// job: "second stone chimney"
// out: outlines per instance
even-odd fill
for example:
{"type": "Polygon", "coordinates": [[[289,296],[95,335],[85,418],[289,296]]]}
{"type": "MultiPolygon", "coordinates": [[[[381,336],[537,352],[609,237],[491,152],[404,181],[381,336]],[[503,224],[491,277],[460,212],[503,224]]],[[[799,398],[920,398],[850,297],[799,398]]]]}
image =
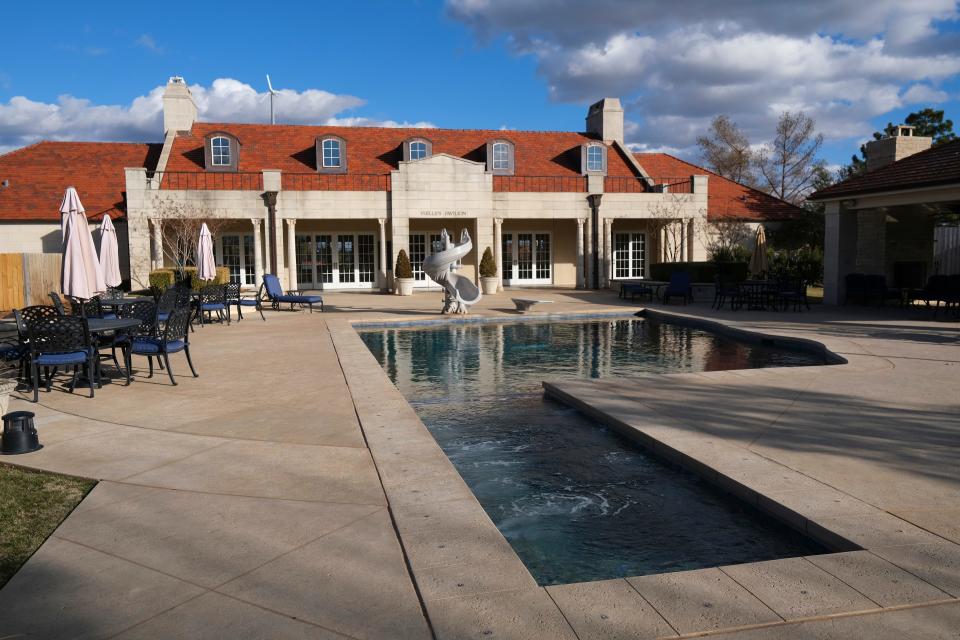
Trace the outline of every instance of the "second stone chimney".
{"type": "Polygon", "coordinates": [[[868,142],[865,149],[868,172],[893,163],[906,157],[930,148],[932,144],[932,137],[914,136],[914,127],[906,125],[898,125],[892,134],[881,139],[868,142]]]}
{"type": "Polygon", "coordinates": [[[190,130],[198,115],[198,110],[184,79],[177,75],[169,78],[163,97],[163,108],[164,134],[175,133],[179,131],[186,131],[190,130]]]}
{"type": "Polygon", "coordinates": [[[586,132],[595,134],[605,141],[615,141],[624,144],[624,112],[619,98],[604,98],[590,106],[586,120],[586,132]]]}

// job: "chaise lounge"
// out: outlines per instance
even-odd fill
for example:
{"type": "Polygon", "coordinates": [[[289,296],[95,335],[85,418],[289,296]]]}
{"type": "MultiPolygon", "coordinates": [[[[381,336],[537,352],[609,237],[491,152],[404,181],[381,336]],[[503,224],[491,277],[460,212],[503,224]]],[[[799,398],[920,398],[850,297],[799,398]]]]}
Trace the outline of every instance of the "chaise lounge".
{"type": "Polygon", "coordinates": [[[295,291],[284,292],[280,284],[279,278],[273,274],[263,274],[263,286],[266,299],[274,310],[280,310],[280,304],[289,302],[291,311],[295,305],[307,305],[312,313],[313,311],[313,305],[319,303],[322,311],[324,310],[323,305],[323,298],[319,295],[305,295],[295,291]]]}

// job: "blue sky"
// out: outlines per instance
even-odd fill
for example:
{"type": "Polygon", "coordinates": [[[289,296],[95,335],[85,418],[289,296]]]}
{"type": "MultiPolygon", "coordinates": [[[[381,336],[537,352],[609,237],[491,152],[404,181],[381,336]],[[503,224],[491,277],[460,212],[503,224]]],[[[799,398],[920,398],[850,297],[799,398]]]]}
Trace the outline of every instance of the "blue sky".
{"type": "Polygon", "coordinates": [[[640,0],[596,0],[590,3],[555,0],[464,0],[397,2],[316,3],[166,3],[162,6],[127,3],[18,3],[5,7],[4,23],[11,25],[0,42],[0,151],[41,139],[158,139],[157,90],[170,75],[182,75],[205,96],[202,118],[261,122],[268,117],[264,75],[270,72],[275,86],[290,90],[278,99],[279,121],[426,124],[455,128],[582,129],[586,105],[605,94],[623,97],[627,110],[628,141],[638,148],[666,150],[695,159],[694,140],[714,115],[728,114],[759,144],[771,135],[777,112],[800,108],[816,118],[827,139],[823,155],[831,164],[843,163],[872,130],[928,104],[944,109],[960,124],[960,41],[954,0],[918,0],[914,3],[878,2],[864,13],[860,1],[813,2],[758,10],[755,2],[726,2],[719,15],[713,2],[674,3],[669,12],[640,0]],[[699,22],[683,21],[684,16],[702,16],[699,22]]]}

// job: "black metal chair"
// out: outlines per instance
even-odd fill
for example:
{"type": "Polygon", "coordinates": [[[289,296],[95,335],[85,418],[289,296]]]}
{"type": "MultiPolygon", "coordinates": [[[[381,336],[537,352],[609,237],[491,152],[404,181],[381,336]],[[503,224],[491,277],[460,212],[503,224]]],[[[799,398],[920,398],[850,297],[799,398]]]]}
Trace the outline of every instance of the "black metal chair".
{"type": "MultiPolygon", "coordinates": [[[[33,388],[33,403],[38,401],[40,367],[53,367],[55,372],[58,367],[73,367],[73,376],[70,386],[71,393],[75,389],[81,365],[86,369],[87,377],[90,381],[90,398],[94,397],[94,380],[98,379],[96,373],[97,363],[94,346],[91,340],[86,318],[78,316],[57,316],[50,318],[45,316],[38,321],[25,321],[29,337],[29,347],[30,377],[33,388]]],[[[53,375],[48,375],[46,389],[50,392],[53,375]]]]}
{"type": "Polygon", "coordinates": [[[56,292],[52,291],[48,294],[52,302],[54,307],[60,315],[67,315],[61,297],[56,292]]]}
{"type": "Polygon", "coordinates": [[[226,319],[227,323],[230,324],[230,319],[227,304],[227,289],[225,285],[219,285],[216,284],[203,287],[199,292],[199,298],[197,303],[196,314],[200,321],[201,326],[212,320],[213,314],[216,313],[218,319],[221,323],[226,319]]]}
{"type": "MultiPolygon", "coordinates": [[[[119,347],[126,363],[126,352],[135,337],[156,337],[158,329],[158,305],[151,300],[146,300],[121,307],[118,314],[120,318],[131,318],[139,320],[140,324],[135,327],[117,333],[114,337],[111,346],[111,356],[116,366],[120,368],[117,358],[116,351],[119,347]]],[[[126,384],[129,385],[131,378],[131,370],[125,366],[126,384]]]]}
{"type": "Polygon", "coordinates": [[[84,300],[70,295],[66,295],[67,300],[70,302],[72,315],[88,318],[116,318],[114,314],[105,313],[103,309],[102,302],[99,296],[95,296],[89,299],[84,300]]]}
{"type": "Polygon", "coordinates": [[[792,305],[794,311],[801,311],[801,305],[805,306],[807,310],[811,310],[807,296],[807,284],[804,279],[795,277],[786,277],[778,280],[775,295],[776,304],[786,310],[792,305]]]}
{"type": "Polygon", "coordinates": [[[735,278],[719,275],[714,277],[715,291],[715,295],[711,307],[720,310],[728,300],[731,310],[739,308],[741,294],[739,285],[735,278]]]}
{"type": "Polygon", "coordinates": [[[169,354],[183,351],[193,376],[198,377],[192,362],[189,349],[189,326],[191,311],[188,307],[178,307],[173,310],[165,323],[161,332],[156,336],[134,336],[129,347],[125,352],[128,372],[131,368],[133,355],[148,356],[149,370],[148,378],[153,376],[153,357],[157,357],[164,364],[172,385],[177,385],[173,375],[169,360],[169,354]]]}

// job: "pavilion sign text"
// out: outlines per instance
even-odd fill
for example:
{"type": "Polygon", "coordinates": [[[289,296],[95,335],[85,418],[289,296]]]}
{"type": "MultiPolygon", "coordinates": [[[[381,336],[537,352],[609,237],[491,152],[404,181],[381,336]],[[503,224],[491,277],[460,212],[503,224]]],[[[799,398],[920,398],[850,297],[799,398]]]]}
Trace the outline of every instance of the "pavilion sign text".
{"type": "Polygon", "coordinates": [[[467,212],[460,210],[420,210],[420,216],[425,217],[467,217],[467,212]]]}

